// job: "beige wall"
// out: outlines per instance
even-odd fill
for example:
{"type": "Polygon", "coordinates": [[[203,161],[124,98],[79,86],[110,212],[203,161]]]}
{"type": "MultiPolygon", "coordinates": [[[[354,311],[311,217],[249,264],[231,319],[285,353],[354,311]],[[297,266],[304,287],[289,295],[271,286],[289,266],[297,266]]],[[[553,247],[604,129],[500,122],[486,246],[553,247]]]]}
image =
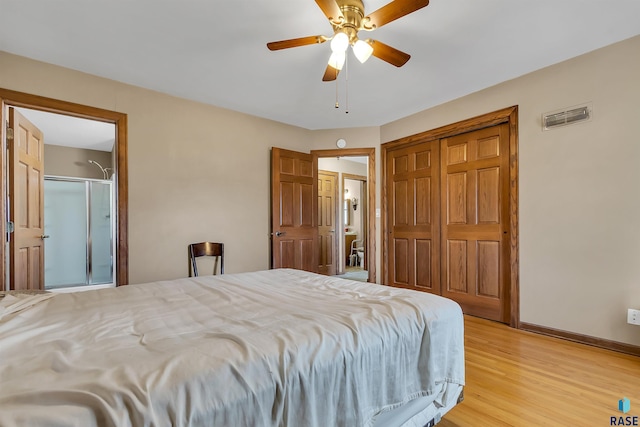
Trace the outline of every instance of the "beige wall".
{"type": "Polygon", "coordinates": [[[640,345],[640,327],[626,324],[626,308],[640,308],[640,149],[640,36],[619,43],[501,84],[381,127],[381,141],[386,142],[509,106],[519,105],[520,280],[521,321],[632,344],[640,345]],[[543,132],[541,128],[541,113],[586,102],[593,102],[594,116],[592,121],[543,132]]]}
{"type": "Polygon", "coordinates": [[[626,324],[626,307],[640,308],[640,225],[639,169],[640,157],[640,36],[501,84],[380,127],[310,131],[180,99],[7,54],[0,53],[0,87],[41,95],[123,112],[129,115],[130,229],[130,270],[132,283],[183,276],[186,272],[186,243],[202,240],[221,240],[227,242],[227,272],[267,269],[269,261],[269,147],[273,145],[301,151],[335,148],[335,139],[345,137],[349,147],[376,147],[376,207],[380,207],[380,142],[386,142],[513,105],[519,105],[520,215],[520,291],[522,321],[640,346],[639,327],[626,324]],[[540,113],[588,101],[594,104],[594,121],[545,132],[541,132],[540,113]]]}
{"type": "MultiPolygon", "coordinates": [[[[112,158],[112,153],[102,151],[67,147],[45,144],[45,151],[44,155],[45,161],[45,174],[50,175],[99,179],[103,179],[103,174],[98,166],[88,163],[88,160],[93,160],[97,162],[104,168],[111,168],[112,158]]],[[[108,171],[110,177],[112,172],[108,171]]]]}
{"type": "Polygon", "coordinates": [[[270,146],[309,152],[311,131],[223,109],[181,99],[55,66],[0,52],[0,87],[126,113],[128,117],[129,169],[129,266],[131,284],[187,276],[187,243],[209,240],[225,242],[225,271],[229,273],[269,268],[269,204],[270,146]]]}

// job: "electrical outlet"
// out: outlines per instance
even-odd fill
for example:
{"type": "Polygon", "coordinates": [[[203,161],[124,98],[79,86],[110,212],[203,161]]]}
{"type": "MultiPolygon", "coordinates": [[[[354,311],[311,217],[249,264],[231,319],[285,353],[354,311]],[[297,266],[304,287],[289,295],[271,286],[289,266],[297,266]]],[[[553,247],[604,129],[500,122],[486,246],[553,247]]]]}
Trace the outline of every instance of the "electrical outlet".
{"type": "Polygon", "coordinates": [[[628,314],[627,321],[629,324],[640,325],[640,310],[630,309],[628,309],[628,314]]]}

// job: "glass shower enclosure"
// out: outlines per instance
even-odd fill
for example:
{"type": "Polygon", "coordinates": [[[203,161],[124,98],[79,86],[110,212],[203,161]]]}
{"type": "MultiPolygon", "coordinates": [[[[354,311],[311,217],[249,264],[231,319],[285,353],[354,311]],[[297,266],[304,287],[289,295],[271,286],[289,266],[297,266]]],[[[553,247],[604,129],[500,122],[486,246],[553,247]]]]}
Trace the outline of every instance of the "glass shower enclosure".
{"type": "Polygon", "coordinates": [[[45,176],[44,189],[44,234],[49,236],[45,243],[45,289],[51,289],[113,283],[114,271],[113,261],[114,243],[113,200],[112,181],[91,179],[45,176]]]}

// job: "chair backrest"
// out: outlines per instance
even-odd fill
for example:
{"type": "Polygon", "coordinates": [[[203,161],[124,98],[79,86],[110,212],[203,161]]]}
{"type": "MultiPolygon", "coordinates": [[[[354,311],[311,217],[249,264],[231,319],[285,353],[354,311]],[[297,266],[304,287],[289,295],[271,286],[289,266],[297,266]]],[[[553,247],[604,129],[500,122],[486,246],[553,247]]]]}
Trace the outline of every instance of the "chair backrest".
{"type": "Polygon", "coordinates": [[[188,245],[189,263],[189,277],[198,276],[198,271],[196,259],[199,257],[205,256],[214,257],[213,275],[217,274],[218,264],[220,265],[220,274],[224,274],[224,243],[202,242],[200,243],[196,243],[188,245]]]}
{"type": "Polygon", "coordinates": [[[353,240],[351,243],[350,254],[354,254],[357,252],[357,248],[361,246],[363,242],[363,240],[353,240]]]}

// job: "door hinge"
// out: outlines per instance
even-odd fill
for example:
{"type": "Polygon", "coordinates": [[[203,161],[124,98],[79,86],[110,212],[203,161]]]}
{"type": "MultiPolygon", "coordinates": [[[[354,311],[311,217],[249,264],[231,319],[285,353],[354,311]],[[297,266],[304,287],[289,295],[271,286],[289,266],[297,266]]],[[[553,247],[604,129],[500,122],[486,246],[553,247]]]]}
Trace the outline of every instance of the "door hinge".
{"type": "Polygon", "coordinates": [[[11,240],[11,233],[15,233],[15,229],[13,221],[7,221],[6,226],[6,242],[10,242],[11,240]]]}
{"type": "Polygon", "coordinates": [[[6,136],[7,140],[13,140],[14,136],[14,132],[13,128],[9,127],[9,125],[7,122],[6,127],[6,136]]]}

